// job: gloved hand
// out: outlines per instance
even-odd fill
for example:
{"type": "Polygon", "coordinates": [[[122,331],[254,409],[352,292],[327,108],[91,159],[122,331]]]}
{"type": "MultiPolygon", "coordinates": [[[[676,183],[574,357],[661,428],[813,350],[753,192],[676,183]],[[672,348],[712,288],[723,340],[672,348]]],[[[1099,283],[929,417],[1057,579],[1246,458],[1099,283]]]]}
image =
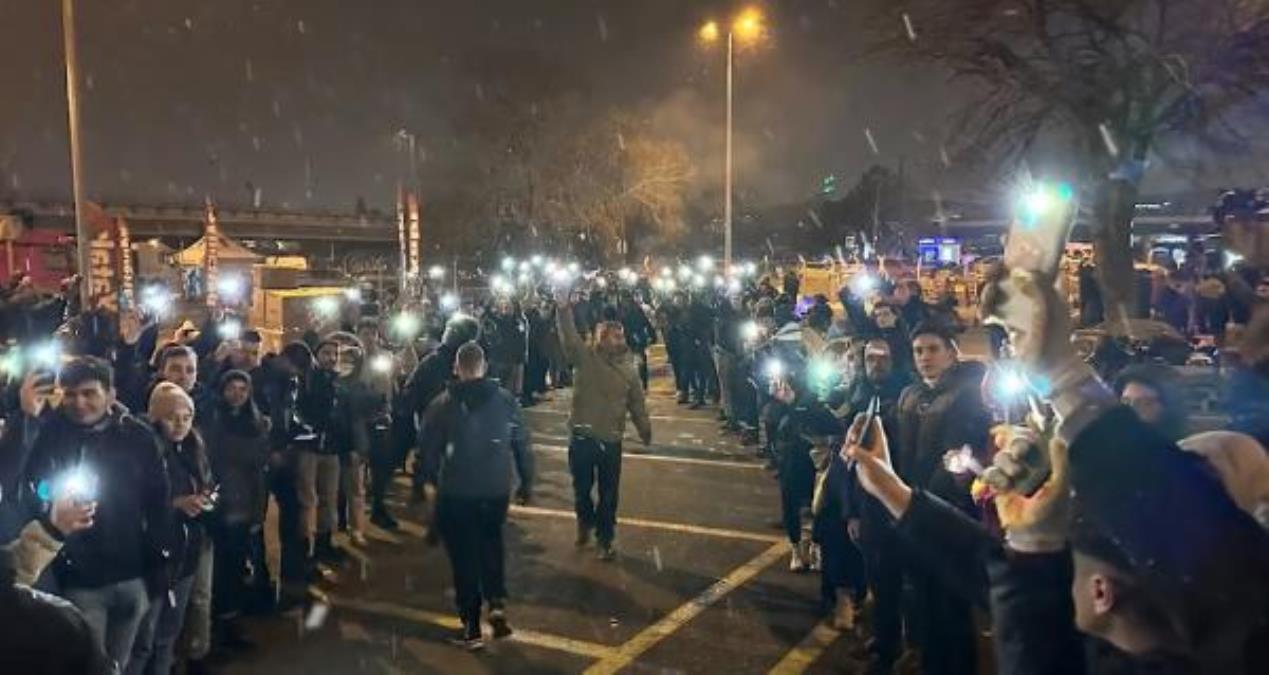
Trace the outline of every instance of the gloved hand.
{"type": "Polygon", "coordinates": [[[1009,271],[1000,265],[990,272],[982,294],[981,313],[984,321],[1000,325],[1005,328],[1018,360],[1039,374],[1054,375],[1053,371],[1067,366],[1073,360],[1079,361],[1070,340],[1072,330],[1069,304],[1058,295],[1053,278],[1024,270],[1009,271]]]}
{"type": "Polygon", "coordinates": [[[1017,359],[1028,368],[1027,378],[1034,390],[1049,401],[1061,422],[1059,432],[1068,443],[1115,402],[1114,398],[1089,365],[1079,358],[1070,342],[1071,322],[1069,305],[1058,295],[1051,277],[1021,270],[1009,271],[997,266],[991,273],[983,292],[981,313],[985,320],[1003,326],[1008,334],[1017,359]]]}
{"type": "Polygon", "coordinates": [[[997,444],[1001,449],[993,458],[993,464],[983,473],[982,480],[996,491],[994,502],[999,519],[1006,533],[1006,543],[1009,548],[1024,553],[1043,553],[1060,551],[1066,546],[1070,516],[1069,462],[1066,444],[1050,434],[1040,434],[1030,427],[1014,426],[1005,429],[997,444]],[[1034,482],[1036,472],[1044,471],[1047,459],[1048,477],[1033,494],[1027,495],[1019,489],[1034,482]]]}

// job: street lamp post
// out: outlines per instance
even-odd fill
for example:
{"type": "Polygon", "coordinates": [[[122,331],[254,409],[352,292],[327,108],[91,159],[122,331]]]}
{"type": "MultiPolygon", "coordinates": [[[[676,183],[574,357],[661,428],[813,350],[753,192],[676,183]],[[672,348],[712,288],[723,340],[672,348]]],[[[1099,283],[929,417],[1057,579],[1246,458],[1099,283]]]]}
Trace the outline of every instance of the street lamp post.
{"type": "MultiPolygon", "coordinates": [[[[734,169],[733,146],[734,90],[734,57],[737,38],[742,41],[755,42],[761,38],[764,31],[763,16],[757,8],[750,8],[741,12],[728,27],[726,37],[726,111],[725,144],[724,207],[724,249],[723,258],[724,274],[730,274],[733,260],[733,195],[734,169]]],[[[712,43],[720,39],[721,30],[717,22],[709,21],[700,28],[699,35],[703,42],[712,43]]]]}
{"type": "Polygon", "coordinates": [[[726,119],[724,209],[724,262],[723,267],[725,276],[731,274],[733,254],[733,131],[734,31],[729,31],[727,38],[726,99],[726,119]]]}
{"type": "Polygon", "coordinates": [[[62,21],[66,78],[70,155],[76,232],[77,265],[80,276],[80,296],[81,308],[88,311],[91,294],[91,259],[90,250],[91,242],[85,217],[86,205],[82,182],[82,167],[79,98],[78,94],[79,70],[75,32],[74,0],[62,0],[62,21]]]}

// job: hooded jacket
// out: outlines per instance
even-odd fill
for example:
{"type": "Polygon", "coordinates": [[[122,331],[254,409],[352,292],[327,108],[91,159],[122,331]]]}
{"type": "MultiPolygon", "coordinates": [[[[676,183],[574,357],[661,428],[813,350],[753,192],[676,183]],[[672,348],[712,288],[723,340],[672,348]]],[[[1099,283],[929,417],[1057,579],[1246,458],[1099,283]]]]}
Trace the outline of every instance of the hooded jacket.
{"type": "Polygon", "coordinates": [[[253,402],[236,411],[223,401],[218,401],[208,416],[203,432],[212,473],[220,483],[220,500],[217,507],[219,517],[226,523],[259,523],[264,514],[267,500],[264,475],[270,451],[270,421],[253,408],[253,402]]]}
{"type": "Polygon", "coordinates": [[[651,425],[646,409],[641,381],[628,351],[618,355],[605,354],[596,348],[584,344],[574,325],[571,309],[566,302],[557,309],[557,319],[565,356],[574,368],[575,379],[569,424],[573,431],[604,442],[617,443],[623,438],[627,411],[642,437],[651,437],[651,425]]]}
{"type": "Polygon", "coordinates": [[[423,471],[426,482],[438,485],[438,495],[461,498],[492,499],[506,498],[512,493],[512,467],[519,476],[519,491],[526,495],[530,492],[533,478],[533,462],[528,432],[521,417],[519,405],[513,396],[494,381],[485,378],[466,382],[455,382],[428,407],[423,420],[423,471]]]}

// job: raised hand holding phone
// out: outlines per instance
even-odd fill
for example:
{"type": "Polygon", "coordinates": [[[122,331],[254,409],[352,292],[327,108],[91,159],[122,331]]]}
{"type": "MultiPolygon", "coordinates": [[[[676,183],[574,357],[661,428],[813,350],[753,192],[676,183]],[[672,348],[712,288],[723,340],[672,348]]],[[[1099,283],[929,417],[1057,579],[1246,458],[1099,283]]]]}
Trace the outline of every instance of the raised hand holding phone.
{"type": "Polygon", "coordinates": [[[895,472],[890,457],[890,452],[881,419],[875,415],[860,413],[855,419],[847,433],[841,456],[853,465],[861,486],[871,495],[877,498],[897,519],[907,510],[912,498],[912,491],[895,472]]]}
{"type": "Polygon", "coordinates": [[[28,416],[37,418],[43,411],[53,393],[55,382],[54,376],[50,372],[35,370],[26,375],[20,388],[19,396],[21,409],[28,416]]]}

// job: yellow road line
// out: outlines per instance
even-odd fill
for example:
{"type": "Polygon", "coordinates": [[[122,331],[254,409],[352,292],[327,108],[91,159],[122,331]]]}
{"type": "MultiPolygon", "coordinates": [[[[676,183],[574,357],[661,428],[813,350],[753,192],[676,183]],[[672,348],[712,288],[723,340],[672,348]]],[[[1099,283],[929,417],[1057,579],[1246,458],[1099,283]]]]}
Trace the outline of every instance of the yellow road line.
{"type": "MultiPolygon", "coordinates": [[[[378,616],[432,625],[451,630],[461,629],[461,621],[456,616],[383,602],[357,600],[336,596],[329,596],[330,604],[336,608],[378,616]]],[[[507,640],[514,642],[568,653],[594,659],[607,659],[617,650],[613,647],[536,631],[517,628],[507,640]]]]}
{"type": "Polygon", "coordinates": [[[828,647],[842,635],[840,631],[820,621],[812,630],[799,644],[794,647],[769,671],[769,675],[799,675],[804,672],[821,657],[828,647]]]}
{"type": "Polygon", "coordinates": [[[757,556],[729,573],[699,595],[682,605],[617,648],[613,652],[584,671],[586,675],[605,675],[614,673],[629,665],[656,645],[680,629],[698,615],[732,591],[748,582],[785,555],[788,545],[782,542],[773,545],[757,556]]]}
{"type": "MultiPolygon", "coordinates": [[[[785,540],[779,536],[722,528],[717,528],[634,518],[618,518],[618,524],[636,527],[641,527],[682,533],[752,541],[764,543],[777,543],[785,540]]],[[[538,507],[513,505],[510,510],[512,514],[521,515],[552,517],[571,520],[575,519],[575,513],[571,511],[538,507]]]]}

